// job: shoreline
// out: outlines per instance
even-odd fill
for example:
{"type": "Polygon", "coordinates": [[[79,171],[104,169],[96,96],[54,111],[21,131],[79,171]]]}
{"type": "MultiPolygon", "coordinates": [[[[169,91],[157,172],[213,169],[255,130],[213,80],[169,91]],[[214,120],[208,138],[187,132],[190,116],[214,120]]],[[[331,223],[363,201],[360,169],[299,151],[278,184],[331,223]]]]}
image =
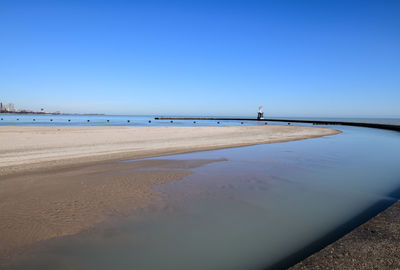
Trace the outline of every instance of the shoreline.
{"type": "Polygon", "coordinates": [[[106,221],[120,218],[130,215],[132,211],[146,207],[152,204],[160,204],[158,193],[153,186],[181,180],[192,173],[193,169],[212,163],[226,161],[224,159],[171,160],[166,159],[151,159],[129,162],[112,162],[64,170],[47,171],[34,174],[30,173],[9,177],[0,181],[0,217],[2,221],[0,225],[0,266],[6,263],[7,257],[36,243],[42,241],[80,233],[106,221]]]}
{"type": "Polygon", "coordinates": [[[76,234],[116,216],[123,216],[132,211],[157,201],[157,193],[152,186],[180,180],[192,173],[192,169],[214,162],[221,162],[225,160],[170,160],[166,159],[134,160],[140,158],[250,145],[298,140],[325,136],[342,133],[334,129],[294,126],[247,126],[245,127],[62,127],[0,127],[0,135],[3,142],[0,146],[0,215],[2,221],[0,225],[0,253],[7,254],[40,241],[63,236],[76,234]],[[135,162],[114,162],[128,159],[135,162]]]}
{"type": "MultiPolygon", "coordinates": [[[[284,265],[293,269],[345,269],[349,268],[358,269],[370,268],[389,269],[400,267],[400,257],[395,255],[400,253],[400,248],[397,244],[400,240],[400,202],[383,200],[373,205],[357,216],[314,243],[276,265],[277,269],[284,265]],[[382,266],[382,256],[388,263],[382,266]]],[[[157,202],[157,192],[151,190],[151,186],[180,180],[187,175],[191,174],[191,169],[214,162],[220,162],[225,160],[195,160],[193,164],[188,164],[181,160],[163,164],[160,160],[137,160],[132,163],[142,164],[138,167],[130,162],[123,164],[108,162],[111,161],[125,159],[136,159],[144,157],[152,157],[175,154],[167,151],[176,151],[176,155],[185,149],[164,149],[164,153],[156,155],[156,151],[132,158],[132,152],[126,152],[118,154],[130,156],[122,159],[120,155],[112,155],[111,159],[103,159],[87,161],[86,162],[74,160],[70,163],[59,166],[52,164],[48,166],[39,166],[34,170],[22,170],[6,174],[0,181],[0,187],[5,181],[10,183],[16,179],[26,178],[21,183],[37,178],[35,183],[39,185],[43,177],[48,178],[49,175],[71,177],[71,171],[74,177],[85,175],[96,175],[104,178],[102,184],[109,185],[102,175],[110,173],[117,176],[117,182],[125,184],[127,175],[123,173],[124,177],[118,180],[120,175],[119,171],[134,170],[139,169],[139,175],[141,169],[149,170],[150,174],[139,176],[142,180],[152,178],[156,173],[161,171],[169,176],[163,178],[160,174],[151,181],[150,190],[148,184],[136,186],[139,192],[125,201],[121,200],[116,204],[112,200],[108,202],[108,208],[103,205],[94,209],[95,215],[91,217],[89,223],[85,220],[89,210],[85,210],[85,218],[81,217],[80,222],[70,232],[62,233],[58,232],[50,234],[50,238],[45,237],[38,241],[75,234],[88,229],[104,221],[111,216],[123,216],[134,209],[140,208],[152,202],[157,202]],[[151,170],[157,167],[157,172],[151,170]],[[173,169],[180,169],[178,173],[173,169]],[[142,197],[139,193],[146,194],[142,197]]],[[[197,146],[207,148],[198,150],[192,148],[186,152],[235,147],[258,144],[252,141],[248,144],[207,149],[216,146],[197,146]]],[[[55,215],[62,219],[68,218],[68,209],[65,217],[60,217],[60,208],[50,210],[46,209],[46,214],[50,214],[50,220],[55,215]]],[[[400,189],[387,196],[399,199],[400,189]]],[[[284,141],[300,140],[298,132],[295,139],[286,137],[284,141]]],[[[130,185],[135,184],[139,178],[127,180],[130,185]]],[[[264,143],[281,142],[274,138],[264,143]]],[[[120,195],[121,190],[108,186],[120,195]]],[[[77,200],[69,198],[68,202],[73,204],[77,200]]],[[[66,190],[59,190],[59,194],[63,194],[66,190]]],[[[94,201],[98,198],[89,198],[89,201],[94,201]]],[[[27,245],[39,242],[35,240],[27,245]]],[[[80,206],[73,211],[80,211],[80,206]]],[[[59,127],[52,127],[51,129],[59,129],[59,127]]],[[[326,135],[317,136],[314,134],[312,138],[326,135]]],[[[93,127],[85,127],[89,130],[93,127]]],[[[59,162],[65,162],[62,158],[59,162]]],[[[81,177],[80,181],[85,179],[81,177]]]]}
{"type": "Polygon", "coordinates": [[[294,126],[281,126],[272,126],[220,127],[123,127],[54,127],[4,126],[0,127],[0,133],[3,143],[0,147],[0,176],[4,177],[29,172],[38,172],[46,170],[69,168],[90,165],[102,162],[144,158],[175,154],[261,144],[292,141],[339,134],[341,131],[325,128],[294,126]]]}
{"type": "Polygon", "coordinates": [[[302,249],[284,258],[267,269],[286,269],[295,270],[318,269],[383,269],[388,270],[400,268],[400,232],[400,185],[387,195],[387,199],[382,199],[371,205],[356,216],[347,221],[332,231],[306,246],[302,249]]]}
{"type": "Polygon", "coordinates": [[[387,269],[400,269],[400,201],[396,201],[365,222],[355,228],[343,236],[290,267],[291,270],[315,269],[387,269]]]}

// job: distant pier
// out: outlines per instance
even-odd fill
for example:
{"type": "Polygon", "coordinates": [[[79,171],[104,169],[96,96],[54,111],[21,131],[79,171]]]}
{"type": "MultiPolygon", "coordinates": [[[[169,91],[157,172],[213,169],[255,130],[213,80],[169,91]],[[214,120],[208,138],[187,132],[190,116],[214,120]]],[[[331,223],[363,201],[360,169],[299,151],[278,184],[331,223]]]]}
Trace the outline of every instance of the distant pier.
{"type": "Polygon", "coordinates": [[[155,117],[155,120],[189,120],[194,121],[198,120],[221,121],[248,121],[271,122],[275,122],[298,123],[306,123],[316,125],[339,125],[352,126],[373,128],[384,129],[389,130],[400,131],[400,125],[396,125],[373,123],[354,122],[338,121],[332,121],[310,120],[288,119],[271,119],[263,118],[265,119],[249,118],[216,118],[198,117],[200,118],[192,117],[155,117]]]}

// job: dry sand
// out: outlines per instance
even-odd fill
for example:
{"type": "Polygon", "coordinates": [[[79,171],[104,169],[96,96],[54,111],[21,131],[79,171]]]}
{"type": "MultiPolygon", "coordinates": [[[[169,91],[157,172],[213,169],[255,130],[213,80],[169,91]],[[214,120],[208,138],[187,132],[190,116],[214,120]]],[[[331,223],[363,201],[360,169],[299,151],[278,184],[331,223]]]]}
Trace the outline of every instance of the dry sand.
{"type": "Polygon", "coordinates": [[[39,241],[61,236],[75,234],[104,221],[111,216],[123,216],[138,208],[143,207],[156,200],[156,196],[152,186],[178,180],[191,173],[192,168],[222,160],[187,160],[175,161],[157,159],[128,162],[105,162],[111,160],[132,159],[159,155],[256,144],[296,140],[335,134],[340,132],[332,129],[294,126],[255,126],[253,127],[0,127],[0,254],[7,254],[39,241]]]}
{"type": "Polygon", "coordinates": [[[336,134],[340,132],[332,129],[295,126],[268,126],[224,127],[8,127],[2,126],[0,130],[0,176],[38,169],[45,169],[113,160],[130,159],[203,150],[207,150],[257,144],[290,141],[336,134]]]}

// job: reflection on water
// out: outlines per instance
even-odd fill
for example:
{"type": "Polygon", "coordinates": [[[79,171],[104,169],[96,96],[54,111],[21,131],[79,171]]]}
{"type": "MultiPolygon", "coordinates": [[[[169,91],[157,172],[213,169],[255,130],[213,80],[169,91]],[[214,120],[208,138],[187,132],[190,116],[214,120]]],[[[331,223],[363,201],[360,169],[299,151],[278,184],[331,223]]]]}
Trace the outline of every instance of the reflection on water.
{"type": "Polygon", "coordinates": [[[308,140],[210,151],[162,157],[166,159],[205,159],[226,158],[228,161],[211,164],[198,168],[183,180],[156,187],[163,195],[164,207],[151,207],[117,223],[109,224],[79,235],[45,242],[29,252],[26,258],[13,265],[13,269],[262,269],[279,261],[328,233],[381,199],[389,203],[398,200],[390,193],[400,186],[400,142],[398,133],[374,129],[349,127],[340,127],[344,132],[338,135],[308,140]]]}

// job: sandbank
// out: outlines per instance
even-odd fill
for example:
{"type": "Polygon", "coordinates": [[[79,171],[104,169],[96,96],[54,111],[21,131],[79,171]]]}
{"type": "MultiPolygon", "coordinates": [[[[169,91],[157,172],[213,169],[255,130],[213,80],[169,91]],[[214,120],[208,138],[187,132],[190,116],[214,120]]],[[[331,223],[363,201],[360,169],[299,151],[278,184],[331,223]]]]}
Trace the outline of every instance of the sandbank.
{"type": "Polygon", "coordinates": [[[0,176],[30,171],[73,166],[113,160],[131,159],[181,153],[203,150],[208,150],[258,144],[298,140],[336,134],[341,132],[333,129],[298,126],[275,126],[268,126],[212,127],[83,127],[50,127],[6,126],[0,127],[0,176]]]}

